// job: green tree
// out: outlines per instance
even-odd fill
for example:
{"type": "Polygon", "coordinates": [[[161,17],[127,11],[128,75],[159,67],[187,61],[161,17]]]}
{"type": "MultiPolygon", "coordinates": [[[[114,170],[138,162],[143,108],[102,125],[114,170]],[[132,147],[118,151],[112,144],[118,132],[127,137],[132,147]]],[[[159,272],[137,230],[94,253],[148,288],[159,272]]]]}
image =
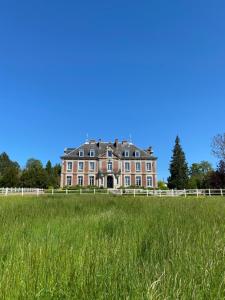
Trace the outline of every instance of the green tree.
{"type": "Polygon", "coordinates": [[[168,186],[169,188],[178,189],[182,189],[187,187],[188,185],[188,166],[186,161],[185,154],[180,144],[180,140],[178,136],[177,136],[175,141],[175,145],[173,150],[173,154],[171,160],[169,169],[170,173],[170,175],[168,179],[168,186]]]}
{"type": "Polygon", "coordinates": [[[46,188],[48,184],[47,183],[47,174],[45,169],[44,169],[42,164],[41,161],[34,159],[29,159],[27,162],[26,167],[23,171],[21,177],[21,184],[24,188],[25,187],[46,188]]]}
{"type": "Polygon", "coordinates": [[[18,163],[16,162],[11,161],[8,155],[4,152],[0,155],[0,186],[3,187],[14,187],[18,186],[19,182],[20,171],[20,167],[18,163]]]}
{"type": "Polygon", "coordinates": [[[208,188],[209,186],[209,179],[210,175],[213,170],[212,165],[207,161],[202,161],[199,163],[193,163],[190,168],[189,189],[190,188],[208,188]]]}
{"type": "Polygon", "coordinates": [[[45,168],[47,176],[47,186],[49,187],[58,188],[60,183],[61,166],[58,164],[56,164],[53,168],[50,159],[47,163],[45,168]]]}

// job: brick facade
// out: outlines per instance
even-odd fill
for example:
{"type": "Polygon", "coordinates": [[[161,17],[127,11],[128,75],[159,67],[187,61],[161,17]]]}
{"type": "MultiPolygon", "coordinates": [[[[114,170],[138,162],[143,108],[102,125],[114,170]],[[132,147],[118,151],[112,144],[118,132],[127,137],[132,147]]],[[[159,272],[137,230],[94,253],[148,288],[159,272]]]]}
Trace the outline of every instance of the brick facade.
{"type": "Polygon", "coordinates": [[[61,158],[62,160],[62,164],[61,187],[82,185],[83,186],[95,185],[95,186],[107,188],[118,188],[122,186],[127,187],[132,186],[136,186],[153,188],[157,188],[157,158],[153,154],[152,149],[143,150],[132,144],[125,141],[120,143],[116,139],[114,143],[98,142],[91,140],[77,148],[65,149],[64,154],[61,158]]]}

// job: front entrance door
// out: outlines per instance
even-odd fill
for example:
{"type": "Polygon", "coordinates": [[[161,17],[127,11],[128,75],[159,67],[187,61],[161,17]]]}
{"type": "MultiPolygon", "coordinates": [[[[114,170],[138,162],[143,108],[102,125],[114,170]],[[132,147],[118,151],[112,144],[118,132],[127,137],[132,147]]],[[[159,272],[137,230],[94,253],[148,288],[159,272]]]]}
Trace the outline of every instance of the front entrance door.
{"type": "Polygon", "coordinates": [[[107,176],[107,188],[113,188],[113,177],[111,176],[107,176]]]}

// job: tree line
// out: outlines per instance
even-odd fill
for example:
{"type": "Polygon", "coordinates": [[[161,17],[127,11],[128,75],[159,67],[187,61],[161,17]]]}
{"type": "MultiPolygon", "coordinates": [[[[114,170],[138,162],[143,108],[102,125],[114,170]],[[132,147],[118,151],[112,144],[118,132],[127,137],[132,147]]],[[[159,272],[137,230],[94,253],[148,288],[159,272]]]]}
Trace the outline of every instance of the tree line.
{"type": "Polygon", "coordinates": [[[218,159],[218,164],[216,169],[213,169],[212,165],[207,161],[202,161],[198,163],[193,163],[189,168],[186,158],[185,154],[180,143],[180,139],[177,135],[175,142],[169,168],[170,174],[168,181],[168,188],[173,189],[185,189],[183,188],[196,189],[212,188],[216,189],[225,188],[225,133],[223,134],[219,134],[214,137],[211,146],[212,150],[212,154],[218,159]]]}
{"type": "Polygon", "coordinates": [[[61,167],[59,163],[53,166],[50,159],[44,167],[40,160],[34,159],[32,158],[27,161],[25,168],[22,169],[18,163],[11,160],[7,153],[3,152],[0,156],[0,187],[16,187],[53,188],[58,188],[60,185],[60,181],[61,167]]]}

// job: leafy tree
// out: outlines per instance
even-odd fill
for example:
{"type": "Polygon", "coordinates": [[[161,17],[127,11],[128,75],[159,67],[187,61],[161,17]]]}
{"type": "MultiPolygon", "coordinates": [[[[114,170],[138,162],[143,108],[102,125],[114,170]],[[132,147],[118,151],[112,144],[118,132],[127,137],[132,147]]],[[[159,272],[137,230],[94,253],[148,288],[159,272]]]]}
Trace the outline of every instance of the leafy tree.
{"type": "Polygon", "coordinates": [[[186,161],[185,154],[180,144],[180,140],[178,136],[177,136],[175,141],[175,145],[173,150],[173,154],[171,160],[169,169],[170,173],[170,177],[168,179],[168,187],[171,188],[182,189],[187,187],[188,185],[188,166],[186,161]]]}
{"type": "Polygon", "coordinates": [[[53,167],[52,166],[50,159],[47,163],[45,168],[47,176],[47,186],[50,187],[56,188],[59,187],[60,182],[61,166],[57,164],[53,167]]]}
{"type": "Polygon", "coordinates": [[[207,161],[202,161],[199,163],[194,163],[191,165],[190,172],[189,184],[189,188],[207,188],[209,185],[209,178],[210,174],[213,170],[212,165],[207,161]]]}
{"type": "Polygon", "coordinates": [[[164,190],[168,189],[167,185],[163,180],[159,180],[158,183],[158,189],[163,190],[164,190]]]}
{"type": "Polygon", "coordinates": [[[26,167],[23,171],[21,177],[21,185],[25,187],[45,188],[47,187],[47,174],[41,162],[41,161],[34,159],[29,159],[27,162],[26,167]]]}
{"type": "Polygon", "coordinates": [[[214,156],[221,160],[225,161],[225,133],[221,134],[215,135],[212,141],[211,148],[212,146],[212,152],[214,156]]]}
{"type": "Polygon", "coordinates": [[[14,187],[18,186],[19,182],[20,168],[19,164],[16,162],[11,161],[8,155],[4,152],[0,155],[0,186],[3,187],[14,187]]]}
{"type": "Polygon", "coordinates": [[[221,160],[220,159],[219,165],[218,163],[217,170],[215,172],[211,172],[210,179],[210,187],[213,188],[219,189],[221,188],[225,188],[225,161],[221,160]]]}

